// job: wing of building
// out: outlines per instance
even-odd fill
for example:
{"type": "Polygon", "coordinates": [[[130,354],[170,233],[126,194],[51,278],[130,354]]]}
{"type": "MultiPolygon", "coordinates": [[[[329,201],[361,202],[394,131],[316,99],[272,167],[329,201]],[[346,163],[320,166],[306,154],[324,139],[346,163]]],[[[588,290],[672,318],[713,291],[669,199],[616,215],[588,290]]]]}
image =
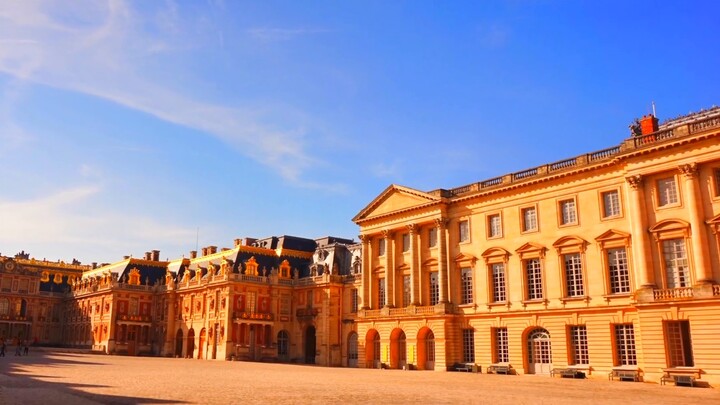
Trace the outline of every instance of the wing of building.
{"type": "Polygon", "coordinates": [[[720,357],[716,337],[720,329],[720,233],[720,107],[659,124],[653,116],[644,117],[632,135],[618,146],[451,189],[423,191],[396,185],[388,187],[353,219],[361,228],[363,263],[357,331],[362,343],[358,355],[365,368],[386,364],[391,368],[444,369],[458,363],[473,363],[504,372],[541,374],[570,369],[591,375],[616,376],[658,381],[662,376],[685,375],[720,383],[720,357]]]}

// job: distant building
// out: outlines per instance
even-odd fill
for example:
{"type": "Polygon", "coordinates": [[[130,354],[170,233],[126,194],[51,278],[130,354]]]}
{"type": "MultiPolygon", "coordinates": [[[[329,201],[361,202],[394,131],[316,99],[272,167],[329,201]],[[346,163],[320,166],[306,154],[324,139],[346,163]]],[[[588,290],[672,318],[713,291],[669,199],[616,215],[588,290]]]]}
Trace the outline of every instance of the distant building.
{"type": "Polygon", "coordinates": [[[492,369],[523,374],[545,374],[555,370],[653,381],[683,375],[702,380],[720,383],[720,353],[717,342],[720,316],[720,107],[665,122],[659,126],[655,116],[643,117],[633,135],[618,146],[459,187],[426,192],[395,185],[388,187],[353,219],[361,227],[363,277],[357,321],[360,365],[367,368],[385,364],[391,368],[445,369],[456,363],[476,363],[492,369]]]}

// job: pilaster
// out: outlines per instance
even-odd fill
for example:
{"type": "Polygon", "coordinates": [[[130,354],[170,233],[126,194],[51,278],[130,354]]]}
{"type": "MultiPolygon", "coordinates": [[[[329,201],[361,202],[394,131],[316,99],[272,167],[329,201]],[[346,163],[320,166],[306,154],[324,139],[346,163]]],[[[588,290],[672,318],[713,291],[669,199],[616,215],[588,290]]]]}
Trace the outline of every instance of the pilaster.
{"type": "Polygon", "coordinates": [[[702,204],[698,176],[697,163],[680,165],[678,168],[684,180],[685,202],[688,210],[691,227],[691,240],[696,283],[701,284],[712,284],[713,280],[712,270],[707,253],[707,239],[705,229],[705,222],[702,217],[702,204]]]}

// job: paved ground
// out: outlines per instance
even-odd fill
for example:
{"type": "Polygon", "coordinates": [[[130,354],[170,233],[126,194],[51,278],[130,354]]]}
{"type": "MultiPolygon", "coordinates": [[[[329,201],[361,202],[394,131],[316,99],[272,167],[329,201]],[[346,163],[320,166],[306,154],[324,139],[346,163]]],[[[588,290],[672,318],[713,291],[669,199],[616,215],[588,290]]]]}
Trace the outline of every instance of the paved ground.
{"type": "Polygon", "coordinates": [[[208,361],[185,359],[144,358],[33,350],[28,357],[8,356],[0,359],[0,404],[104,404],[251,403],[289,404],[294,403],[345,403],[386,404],[422,402],[434,404],[446,403],[561,404],[601,403],[646,404],[701,404],[720,403],[720,391],[712,388],[686,388],[645,383],[612,382],[601,379],[574,380],[536,376],[513,376],[461,373],[352,369],[240,362],[208,361]]]}

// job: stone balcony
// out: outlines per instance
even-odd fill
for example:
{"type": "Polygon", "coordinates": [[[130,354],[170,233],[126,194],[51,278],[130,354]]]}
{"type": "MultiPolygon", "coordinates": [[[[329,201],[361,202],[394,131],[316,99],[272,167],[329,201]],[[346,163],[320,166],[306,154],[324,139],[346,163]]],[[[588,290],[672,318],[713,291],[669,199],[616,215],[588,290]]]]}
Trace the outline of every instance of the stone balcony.
{"type": "Polygon", "coordinates": [[[637,291],[636,298],[639,303],[661,302],[682,301],[698,299],[720,298],[720,284],[700,284],[690,287],[684,287],[664,289],[642,289],[637,291]]]}
{"type": "Polygon", "coordinates": [[[363,319],[391,318],[404,317],[433,316],[453,313],[451,304],[439,304],[432,306],[416,306],[412,305],[401,308],[391,308],[387,307],[380,309],[372,309],[358,310],[357,317],[363,319]]]}

